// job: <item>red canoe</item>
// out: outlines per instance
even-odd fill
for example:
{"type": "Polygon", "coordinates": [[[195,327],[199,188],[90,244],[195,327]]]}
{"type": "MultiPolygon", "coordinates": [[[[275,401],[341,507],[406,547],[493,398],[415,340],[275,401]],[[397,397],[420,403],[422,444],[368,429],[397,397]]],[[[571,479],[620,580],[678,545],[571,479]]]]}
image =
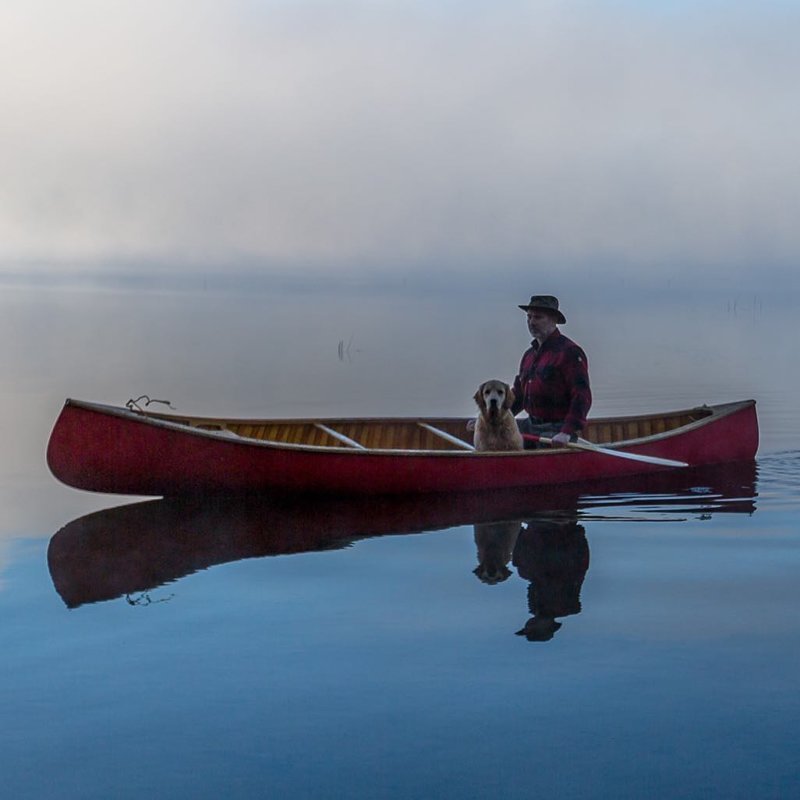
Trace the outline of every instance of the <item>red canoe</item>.
{"type": "Polygon", "coordinates": [[[78,489],[132,495],[169,496],[196,493],[243,493],[275,490],[306,493],[395,494],[471,491],[567,483],[652,473],[677,468],[661,462],[664,458],[693,467],[754,459],[758,444],[758,425],[753,400],[665,413],[589,420],[584,449],[545,449],[497,453],[475,453],[471,448],[466,418],[325,419],[321,420],[244,420],[181,416],[67,400],[52,432],[46,455],[51,472],[61,481],[78,489]]]}

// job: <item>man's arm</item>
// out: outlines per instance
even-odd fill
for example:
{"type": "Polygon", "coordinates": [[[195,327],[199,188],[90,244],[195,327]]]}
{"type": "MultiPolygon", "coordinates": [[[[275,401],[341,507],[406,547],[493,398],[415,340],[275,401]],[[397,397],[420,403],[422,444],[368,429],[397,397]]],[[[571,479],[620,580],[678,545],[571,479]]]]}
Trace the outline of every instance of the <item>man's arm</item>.
{"type": "Polygon", "coordinates": [[[587,418],[592,402],[592,398],[589,380],[587,358],[581,349],[576,347],[565,361],[564,367],[566,380],[569,386],[570,396],[570,405],[561,431],[552,439],[562,444],[569,441],[571,437],[585,428],[587,418]]]}

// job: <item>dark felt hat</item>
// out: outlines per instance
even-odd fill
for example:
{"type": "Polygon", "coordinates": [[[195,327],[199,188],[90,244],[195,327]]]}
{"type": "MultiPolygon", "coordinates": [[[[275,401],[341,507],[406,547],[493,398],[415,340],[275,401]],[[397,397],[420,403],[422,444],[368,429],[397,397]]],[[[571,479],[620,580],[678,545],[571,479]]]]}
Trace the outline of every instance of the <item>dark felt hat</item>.
{"type": "Polygon", "coordinates": [[[519,308],[526,311],[533,309],[543,310],[551,313],[559,324],[566,324],[566,319],[563,314],[559,309],[559,301],[555,296],[545,295],[535,295],[531,297],[529,304],[523,305],[519,305],[519,308]]]}
{"type": "Polygon", "coordinates": [[[517,636],[525,636],[528,641],[550,641],[556,632],[562,627],[562,623],[558,622],[551,618],[544,618],[532,617],[526,623],[524,627],[520,630],[515,632],[517,636]]]}

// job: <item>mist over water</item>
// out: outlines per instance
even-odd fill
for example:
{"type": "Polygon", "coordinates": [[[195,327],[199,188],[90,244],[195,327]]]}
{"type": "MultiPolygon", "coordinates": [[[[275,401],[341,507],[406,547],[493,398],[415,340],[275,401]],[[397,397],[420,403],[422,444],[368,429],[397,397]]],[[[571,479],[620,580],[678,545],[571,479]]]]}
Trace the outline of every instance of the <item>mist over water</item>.
{"type": "Polygon", "coordinates": [[[620,796],[790,797],[798,787],[791,742],[798,715],[796,666],[800,643],[795,617],[800,546],[796,528],[800,479],[800,427],[793,409],[799,386],[793,315],[766,296],[627,298],[623,308],[590,293],[557,291],[569,322],[561,329],[588,351],[596,415],[667,410],[754,397],[762,435],[757,465],[646,483],[406,503],[184,505],[76,492],[55,482],[43,461],[48,434],[66,396],[121,405],[145,392],[191,414],[294,417],[474,414],[472,394],[483,379],[512,379],[529,340],[519,303],[541,289],[426,291],[320,286],[222,288],[213,276],[190,287],[5,286],[0,297],[0,343],[3,455],[0,459],[0,635],[6,643],[0,697],[10,723],[0,735],[0,767],[14,797],[254,796],[441,797],[620,796]],[[508,556],[506,577],[496,582],[476,574],[487,542],[508,556]],[[528,627],[534,641],[514,634],[538,617],[547,628],[528,627]]]}
{"type": "Polygon", "coordinates": [[[796,2],[538,0],[534,3],[258,0],[141,2],[4,0],[0,9],[0,154],[0,505],[0,765],[4,794],[17,800],[137,798],[680,798],[784,798],[800,796],[797,772],[800,438],[796,308],[800,294],[798,103],[800,8],[796,2]],[[762,435],[757,463],[665,473],[654,479],[473,495],[352,499],[151,500],[80,493],[56,482],[44,463],[49,432],[67,396],[119,405],[146,393],[187,414],[253,417],[472,415],[474,389],[487,378],[512,379],[529,340],[520,304],[533,293],[557,294],[569,321],[563,330],[588,352],[595,416],[672,410],[755,397],[762,435]]]}

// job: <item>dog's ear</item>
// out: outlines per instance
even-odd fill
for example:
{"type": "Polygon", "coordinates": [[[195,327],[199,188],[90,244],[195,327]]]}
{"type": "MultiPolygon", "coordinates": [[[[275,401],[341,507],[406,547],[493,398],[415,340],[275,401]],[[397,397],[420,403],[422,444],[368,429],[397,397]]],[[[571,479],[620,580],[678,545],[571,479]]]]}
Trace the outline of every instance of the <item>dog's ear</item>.
{"type": "Polygon", "coordinates": [[[473,398],[478,406],[481,412],[485,413],[487,410],[485,402],[483,395],[483,388],[485,384],[481,384],[478,389],[473,398]]]}
{"type": "Polygon", "coordinates": [[[509,409],[513,406],[516,398],[513,390],[510,386],[506,386],[505,400],[503,406],[504,408],[509,409]]]}

